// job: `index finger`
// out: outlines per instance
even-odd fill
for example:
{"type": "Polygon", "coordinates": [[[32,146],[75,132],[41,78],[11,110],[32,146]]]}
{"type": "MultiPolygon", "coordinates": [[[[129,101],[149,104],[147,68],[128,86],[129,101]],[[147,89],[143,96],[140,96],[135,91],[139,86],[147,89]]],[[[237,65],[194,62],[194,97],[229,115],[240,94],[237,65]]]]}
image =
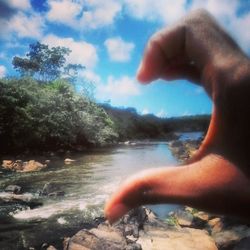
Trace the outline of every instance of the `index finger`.
{"type": "MultiPolygon", "coordinates": [[[[149,41],[145,50],[143,58],[138,70],[137,75],[137,79],[143,83],[147,83],[162,77],[168,71],[171,66],[171,60],[181,54],[183,54],[184,48],[184,44],[185,34],[184,27],[178,24],[177,26],[157,32],[149,41]]],[[[168,73],[171,74],[171,72],[168,73]]]]}

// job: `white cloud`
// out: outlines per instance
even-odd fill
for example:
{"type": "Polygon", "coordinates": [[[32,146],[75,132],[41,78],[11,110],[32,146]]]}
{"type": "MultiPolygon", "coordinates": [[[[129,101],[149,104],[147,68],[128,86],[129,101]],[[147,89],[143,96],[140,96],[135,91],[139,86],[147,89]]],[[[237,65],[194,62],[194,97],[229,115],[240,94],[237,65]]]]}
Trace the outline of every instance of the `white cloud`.
{"type": "Polygon", "coordinates": [[[49,0],[48,3],[50,9],[47,15],[47,19],[52,22],[62,23],[70,27],[78,30],[91,29],[95,29],[99,28],[113,24],[116,17],[123,7],[120,1],[110,0],[103,1],[101,0],[75,0],[77,1],[69,0],[49,0]]]}
{"type": "Polygon", "coordinates": [[[160,118],[164,118],[168,115],[167,114],[164,110],[165,109],[162,109],[155,115],[160,118]]]}
{"type": "Polygon", "coordinates": [[[49,8],[50,8],[48,13],[47,14],[48,21],[57,22],[71,26],[77,26],[76,19],[77,17],[80,13],[82,9],[82,5],[81,2],[74,1],[68,0],[64,0],[60,1],[56,0],[49,0],[48,3],[49,8]]]}
{"type": "Polygon", "coordinates": [[[163,22],[166,24],[171,23],[176,20],[177,20],[182,16],[185,14],[186,10],[185,11],[186,0],[174,0],[176,1],[168,0],[157,0],[159,1],[151,0],[124,0],[125,8],[128,14],[135,18],[140,19],[144,19],[151,21],[158,21],[163,22]]]}
{"type": "Polygon", "coordinates": [[[231,33],[235,39],[241,46],[245,51],[250,53],[250,32],[246,31],[246,27],[250,27],[250,13],[247,14],[247,15],[240,17],[234,18],[231,22],[229,29],[230,29],[231,33]]]}
{"type": "Polygon", "coordinates": [[[43,33],[44,23],[44,19],[40,16],[35,14],[27,15],[22,12],[19,12],[8,21],[4,20],[2,21],[4,26],[3,25],[4,32],[11,33],[9,34],[14,34],[21,38],[25,37],[36,38],[41,38],[43,33]]]}
{"type": "Polygon", "coordinates": [[[85,69],[81,71],[80,70],[79,77],[81,77],[86,80],[96,85],[100,84],[101,83],[101,79],[99,75],[97,75],[94,71],[86,69],[85,69]]]}
{"type": "Polygon", "coordinates": [[[8,0],[8,3],[11,7],[22,10],[27,10],[31,8],[31,5],[29,0],[8,0]]]}
{"type": "Polygon", "coordinates": [[[139,86],[134,79],[127,76],[123,76],[117,79],[112,76],[109,76],[107,82],[108,83],[97,85],[97,98],[102,100],[106,99],[121,98],[126,98],[130,96],[135,96],[140,94],[139,86]]]}
{"type": "Polygon", "coordinates": [[[142,115],[146,115],[149,114],[149,110],[146,108],[144,108],[141,113],[142,115]]]}
{"type": "Polygon", "coordinates": [[[116,17],[120,12],[122,9],[122,5],[120,1],[110,0],[86,0],[87,9],[86,11],[84,10],[81,18],[80,21],[82,28],[90,28],[94,29],[106,26],[111,25],[113,24],[116,17]]]}
{"type": "Polygon", "coordinates": [[[61,46],[69,48],[72,51],[67,58],[67,63],[77,64],[81,64],[87,68],[94,68],[98,60],[98,57],[96,49],[94,45],[90,43],[88,43],[84,41],[76,41],[72,38],[63,38],[50,34],[42,39],[42,43],[47,44],[50,46],[61,46]]]}
{"type": "Polygon", "coordinates": [[[236,40],[245,51],[250,51],[250,32],[246,32],[246,27],[250,27],[250,14],[248,13],[244,15],[239,15],[237,12],[240,7],[244,6],[244,1],[232,0],[230,1],[230,5],[228,0],[219,0],[221,1],[213,0],[193,0],[192,2],[191,9],[204,8],[210,12],[222,25],[236,40]]]}
{"type": "Polygon", "coordinates": [[[131,56],[131,54],[135,46],[134,44],[130,42],[126,42],[119,37],[113,37],[115,38],[110,38],[105,41],[104,44],[105,45],[109,55],[109,58],[113,61],[122,62],[126,62],[130,60],[131,56]]]}
{"type": "Polygon", "coordinates": [[[193,10],[199,8],[203,8],[209,11],[230,33],[239,43],[245,51],[250,51],[250,32],[247,32],[246,27],[250,27],[250,16],[249,12],[244,15],[239,15],[238,11],[240,7],[244,9],[246,3],[245,1],[233,0],[227,1],[229,0],[193,0],[189,1],[185,0],[157,0],[159,1],[151,0],[123,0],[124,7],[127,14],[137,19],[152,21],[156,21],[167,25],[174,22],[178,20],[190,10],[193,10]]]}
{"type": "Polygon", "coordinates": [[[230,0],[230,5],[228,1],[229,0],[219,0],[221,1],[215,0],[193,0],[192,3],[191,9],[204,8],[214,15],[217,19],[228,19],[233,15],[234,15],[239,5],[239,1],[237,0],[230,0]]]}
{"type": "Polygon", "coordinates": [[[6,67],[2,65],[0,65],[0,78],[2,78],[6,76],[6,71],[7,73],[6,67]]]}

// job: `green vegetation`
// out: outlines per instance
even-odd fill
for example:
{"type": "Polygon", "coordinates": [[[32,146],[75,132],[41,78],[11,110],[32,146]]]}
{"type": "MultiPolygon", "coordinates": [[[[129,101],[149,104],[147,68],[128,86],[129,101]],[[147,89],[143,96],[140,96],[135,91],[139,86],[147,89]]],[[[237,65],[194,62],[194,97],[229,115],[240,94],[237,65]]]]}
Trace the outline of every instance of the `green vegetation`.
{"type": "Polygon", "coordinates": [[[169,216],[165,219],[165,221],[169,226],[177,226],[178,225],[178,221],[176,217],[173,215],[171,215],[169,216]]]}
{"type": "Polygon", "coordinates": [[[20,150],[24,151],[26,148],[35,149],[42,149],[73,148],[78,145],[104,145],[116,141],[118,137],[113,128],[114,124],[104,110],[87,97],[76,93],[68,82],[63,80],[57,80],[46,85],[42,85],[30,78],[2,80],[0,84],[0,146],[1,152],[12,150],[20,150]]]}
{"type": "Polygon", "coordinates": [[[50,48],[46,45],[38,42],[30,45],[29,50],[25,57],[14,57],[12,62],[14,67],[20,74],[20,78],[8,78],[0,80],[0,152],[26,151],[27,149],[36,150],[41,150],[74,149],[80,147],[99,146],[115,143],[119,141],[138,139],[170,139],[173,132],[180,131],[203,131],[207,129],[209,121],[209,116],[189,117],[170,119],[162,119],[152,115],[147,115],[141,116],[132,108],[116,108],[106,104],[97,104],[91,96],[92,90],[92,85],[83,81],[81,84],[84,93],[79,93],[74,87],[77,80],[78,71],[84,69],[83,65],[73,64],[66,64],[66,57],[72,51],[63,47],[56,47],[50,48]]]}
{"type": "Polygon", "coordinates": [[[190,116],[174,118],[160,118],[155,116],[151,114],[145,115],[139,115],[134,108],[125,108],[127,109],[113,107],[107,104],[103,104],[102,106],[114,122],[115,126],[115,129],[119,136],[119,140],[145,139],[145,138],[152,139],[174,139],[174,132],[184,132],[207,131],[210,119],[209,115],[190,116]]]}
{"type": "Polygon", "coordinates": [[[71,52],[71,50],[67,48],[58,46],[50,48],[48,45],[42,44],[39,42],[37,42],[29,45],[29,51],[26,55],[26,57],[21,57],[15,56],[12,61],[13,67],[19,72],[22,77],[32,77],[37,80],[44,83],[44,82],[48,83],[62,77],[66,78],[71,83],[75,81],[78,71],[84,68],[81,64],[69,64],[65,65],[66,63],[66,58],[71,52]]]}

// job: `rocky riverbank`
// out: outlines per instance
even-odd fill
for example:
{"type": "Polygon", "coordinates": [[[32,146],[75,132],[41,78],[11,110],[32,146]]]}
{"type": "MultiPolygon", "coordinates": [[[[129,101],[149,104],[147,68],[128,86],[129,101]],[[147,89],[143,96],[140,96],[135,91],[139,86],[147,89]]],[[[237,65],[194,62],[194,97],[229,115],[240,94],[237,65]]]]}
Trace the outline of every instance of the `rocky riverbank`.
{"type": "MultiPolygon", "coordinates": [[[[80,249],[93,250],[122,250],[162,250],[166,249],[173,250],[246,250],[250,249],[250,225],[242,223],[236,219],[222,216],[213,215],[188,207],[186,207],[180,210],[171,212],[165,220],[161,220],[151,211],[143,206],[132,211],[123,217],[119,222],[114,225],[110,226],[106,220],[97,226],[89,230],[84,229],[80,231],[72,237],[64,239],[64,250],[76,250],[80,249]]],[[[184,161],[190,157],[199,146],[202,139],[199,140],[173,141],[169,145],[173,153],[180,161],[184,161]]]]}
{"type": "Polygon", "coordinates": [[[161,250],[165,249],[174,250],[227,250],[231,249],[236,250],[244,250],[249,249],[250,239],[250,228],[245,225],[241,225],[235,221],[212,215],[186,207],[185,209],[174,212],[165,220],[161,220],[151,211],[143,206],[132,211],[122,218],[119,222],[112,226],[109,225],[107,221],[101,223],[96,227],[89,230],[84,229],[80,231],[72,237],[64,240],[64,250],[76,250],[80,249],[103,250],[152,250],[150,249],[161,250]]]}

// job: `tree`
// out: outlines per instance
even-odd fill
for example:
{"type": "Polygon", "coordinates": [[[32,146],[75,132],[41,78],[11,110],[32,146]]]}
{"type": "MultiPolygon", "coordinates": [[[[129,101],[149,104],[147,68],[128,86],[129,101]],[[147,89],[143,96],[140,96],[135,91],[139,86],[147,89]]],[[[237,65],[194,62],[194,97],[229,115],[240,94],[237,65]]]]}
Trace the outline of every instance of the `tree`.
{"type": "Polygon", "coordinates": [[[21,76],[30,76],[42,82],[50,82],[61,77],[62,74],[65,73],[65,68],[68,72],[73,72],[74,74],[69,76],[71,83],[75,78],[77,71],[84,68],[81,64],[71,64],[65,65],[66,61],[66,57],[72,52],[69,48],[61,47],[60,46],[49,48],[49,46],[38,42],[29,45],[29,51],[24,58],[15,56],[13,59],[12,63],[15,69],[20,72],[21,76]]]}
{"type": "Polygon", "coordinates": [[[74,84],[76,82],[79,70],[82,70],[86,68],[80,64],[69,64],[65,67],[64,68],[64,78],[70,82],[70,83],[74,84]]]}

